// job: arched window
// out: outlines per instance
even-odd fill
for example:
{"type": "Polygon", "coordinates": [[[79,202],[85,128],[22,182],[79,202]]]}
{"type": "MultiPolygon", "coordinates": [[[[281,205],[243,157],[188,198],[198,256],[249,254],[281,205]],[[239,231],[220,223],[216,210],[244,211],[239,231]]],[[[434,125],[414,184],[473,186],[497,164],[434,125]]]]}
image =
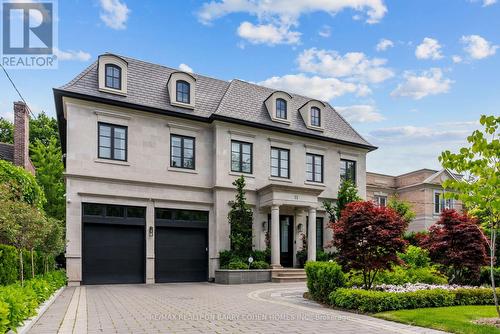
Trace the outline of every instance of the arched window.
{"type": "Polygon", "coordinates": [[[279,98],[277,99],[276,100],[276,118],[285,119],[287,119],[287,102],[283,99],[279,98]]]}
{"type": "Polygon", "coordinates": [[[113,64],[106,64],[105,67],[105,87],[118,90],[121,90],[122,84],[122,71],[121,67],[118,66],[113,64]]]}
{"type": "Polygon", "coordinates": [[[310,117],[311,125],[314,126],[320,127],[321,125],[321,113],[320,109],[316,107],[312,107],[310,111],[311,113],[310,117]]]}
{"type": "Polygon", "coordinates": [[[183,80],[178,80],[176,83],[176,100],[177,102],[189,104],[190,102],[190,84],[187,82],[183,80]]]}

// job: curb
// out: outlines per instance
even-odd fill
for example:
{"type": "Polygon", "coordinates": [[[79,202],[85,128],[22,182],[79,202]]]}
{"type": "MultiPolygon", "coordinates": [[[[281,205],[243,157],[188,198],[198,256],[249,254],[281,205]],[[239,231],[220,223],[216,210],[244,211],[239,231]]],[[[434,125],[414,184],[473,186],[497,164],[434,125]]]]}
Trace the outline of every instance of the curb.
{"type": "Polygon", "coordinates": [[[15,332],[11,330],[7,334],[26,334],[41,317],[59,296],[63,292],[66,287],[64,286],[58,290],[48,299],[38,307],[36,315],[24,321],[22,326],[18,327],[15,332]]]}

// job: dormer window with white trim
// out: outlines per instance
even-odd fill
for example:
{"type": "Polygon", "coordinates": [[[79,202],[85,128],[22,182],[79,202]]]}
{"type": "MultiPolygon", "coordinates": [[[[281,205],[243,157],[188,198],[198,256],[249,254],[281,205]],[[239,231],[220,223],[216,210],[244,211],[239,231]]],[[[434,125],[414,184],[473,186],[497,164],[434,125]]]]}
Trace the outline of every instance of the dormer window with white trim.
{"type": "Polygon", "coordinates": [[[194,109],[195,105],[196,87],[196,78],[192,75],[186,72],[174,72],[169,77],[167,85],[170,99],[170,103],[174,106],[190,109],[194,109]]]}
{"type": "Polygon", "coordinates": [[[290,112],[288,111],[288,107],[291,103],[292,97],[291,95],[285,92],[281,91],[274,91],[264,102],[269,114],[272,121],[281,123],[286,124],[290,124],[290,112]]]}
{"type": "Polygon", "coordinates": [[[319,108],[315,107],[311,107],[310,114],[311,112],[310,118],[312,127],[313,126],[320,127],[321,125],[321,111],[319,108]]]}
{"type": "Polygon", "coordinates": [[[99,90],[103,92],[121,95],[127,95],[127,81],[128,63],[121,57],[111,54],[105,54],[98,57],[98,80],[99,90]]]}
{"type": "Polygon", "coordinates": [[[276,100],[276,118],[285,119],[286,121],[287,117],[287,103],[284,99],[280,98],[279,98],[277,99],[276,100]]]}
{"type": "Polygon", "coordinates": [[[322,119],[324,110],[325,110],[326,106],[323,102],[316,100],[310,100],[301,107],[299,111],[302,117],[307,128],[318,131],[324,131],[324,120],[322,119]]]}

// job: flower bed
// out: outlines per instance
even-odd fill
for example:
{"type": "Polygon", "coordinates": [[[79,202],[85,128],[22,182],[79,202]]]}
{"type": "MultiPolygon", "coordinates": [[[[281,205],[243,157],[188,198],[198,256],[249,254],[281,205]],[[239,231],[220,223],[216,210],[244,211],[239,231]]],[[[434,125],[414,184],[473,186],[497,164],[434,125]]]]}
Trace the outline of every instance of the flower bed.
{"type": "MultiPolygon", "coordinates": [[[[446,286],[440,288],[430,289],[428,285],[414,284],[406,288],[409,291],[405,291],[405,288],[395,288],[396,292],[341,288],[330,293],[329,298],[330,305],[341,308],[371,313],[395,310],[431,307],[440,307],[460,305],[493,305],[493,294],[491,289],[485,288],[446,286]]],[[[497,289],[497,293],[500,293],[500,289],[497,289]]]]}
{"type": "Polygon", "coordinates": [[[0,287],[0,333],[4,333],[10,330],[14,330],[23,323],[24,320],[36,314],[36,310],[38,306],[52,295],[53,293],[66,284],[66,276],[64,271],[55,271],[37,277],[33,279],[25,281],[24,286],[22,286],[18,283],[0,287]]]}
{"type": "Polygon", "coordinates": [[[392,292],[398,293],[411,292],[425,290],[432,290],[439,289],[446,290],[469,289],[479,289],[480,287],[471,286],[451,285],[442,285],[419,283],[407,283],[402,285],[382,284],[378,285],[373,288],[377,291],[392,292]]]}

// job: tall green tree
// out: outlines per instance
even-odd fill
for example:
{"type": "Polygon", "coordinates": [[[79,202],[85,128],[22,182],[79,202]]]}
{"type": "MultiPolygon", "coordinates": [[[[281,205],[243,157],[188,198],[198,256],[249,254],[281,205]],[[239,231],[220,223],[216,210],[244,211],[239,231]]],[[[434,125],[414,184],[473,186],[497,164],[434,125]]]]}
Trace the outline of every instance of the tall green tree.
{"type": "Polygon", "coordinates": [[[467,209],[478,210],[482,213],[481,217],[488,226],[490,233],[489,245],[490,249],[490,265],[491,283],[497,312],[500,318],[500,309],[495,287],[494,275],[495,253],[496,242],[498,225],[500,221],[500,144],[499,135],[500,117],[483,115],[480,118],[480,123],[484,129],[474,131],[467,139],[469,145],[460,149],[458,153],[453,153],[447,150],[440,155],[439,159],[445,169],[447,168],[463,175],[461,179],[450,179],[443,182],[443,187],[452,190],[445,195],[460,200],[467,209]]]}
{"type": "Polygon", "coordinates": [[[246,202],[245,189],[245,180],[244,176],[241,176],[232,183],[236,188],[236,193],[235,200],[230,203],[231,209],[228,215],[228,219],[231,227],[230,238],[231,244],[231,248],[235,253],[237,255],[241,257],[248,257],[252,251],[252,233],[253,213],[250,207],[246,202]]]}
{"type": "Polygon", "coordinates": [[[357,189],[354,183],[349,180],[344,180],[340,185],[337,197],[337,200],[335,205],[330,201],[324,201],[323,205],[332,223],[336,220],[340,220],[342,210],[344,210],[347,205],[352,202],[360,201],[362,197],[359,197],[357,189]]]}
{"type": "Polygon", "coordinates": [[[34,117],[30,119],[30,142],[34,143],[39,139],[43,144],[47,145],[51,142],[51,138],[55,138],[58,146],[60,146],[57,121],[55,118],[47,116],[43,111],[34,117]]]}
{"type": "Polygon", "coordinates": [[[4,143],[8,143],[12,144],[13,142],[13,124],[9,121],[6,119],[2,117],[0,117],[0,142],[4,143]]]}
{"type": "Polygon", "coordinates": [[[410,203],[407,202],[396,197],[392,197],[389,201],[387,206],[391,208],[408,224],[410,224],[413,219],[415,219],[416,215],[410,203]]]}
{"type": "Polygon", "coordinates": [[[64,167],[62,161],[62,153],[55,137],[51,137],[46,144],[41,139],[36,139],[35,143],[31,146],[31,159],[36,169],[36,179],[38,183],[43,189],[47,201],[44,206],[45,213],[51,217],[61,220],[65,218],[65,188],[63,176],[64,167]]]}

